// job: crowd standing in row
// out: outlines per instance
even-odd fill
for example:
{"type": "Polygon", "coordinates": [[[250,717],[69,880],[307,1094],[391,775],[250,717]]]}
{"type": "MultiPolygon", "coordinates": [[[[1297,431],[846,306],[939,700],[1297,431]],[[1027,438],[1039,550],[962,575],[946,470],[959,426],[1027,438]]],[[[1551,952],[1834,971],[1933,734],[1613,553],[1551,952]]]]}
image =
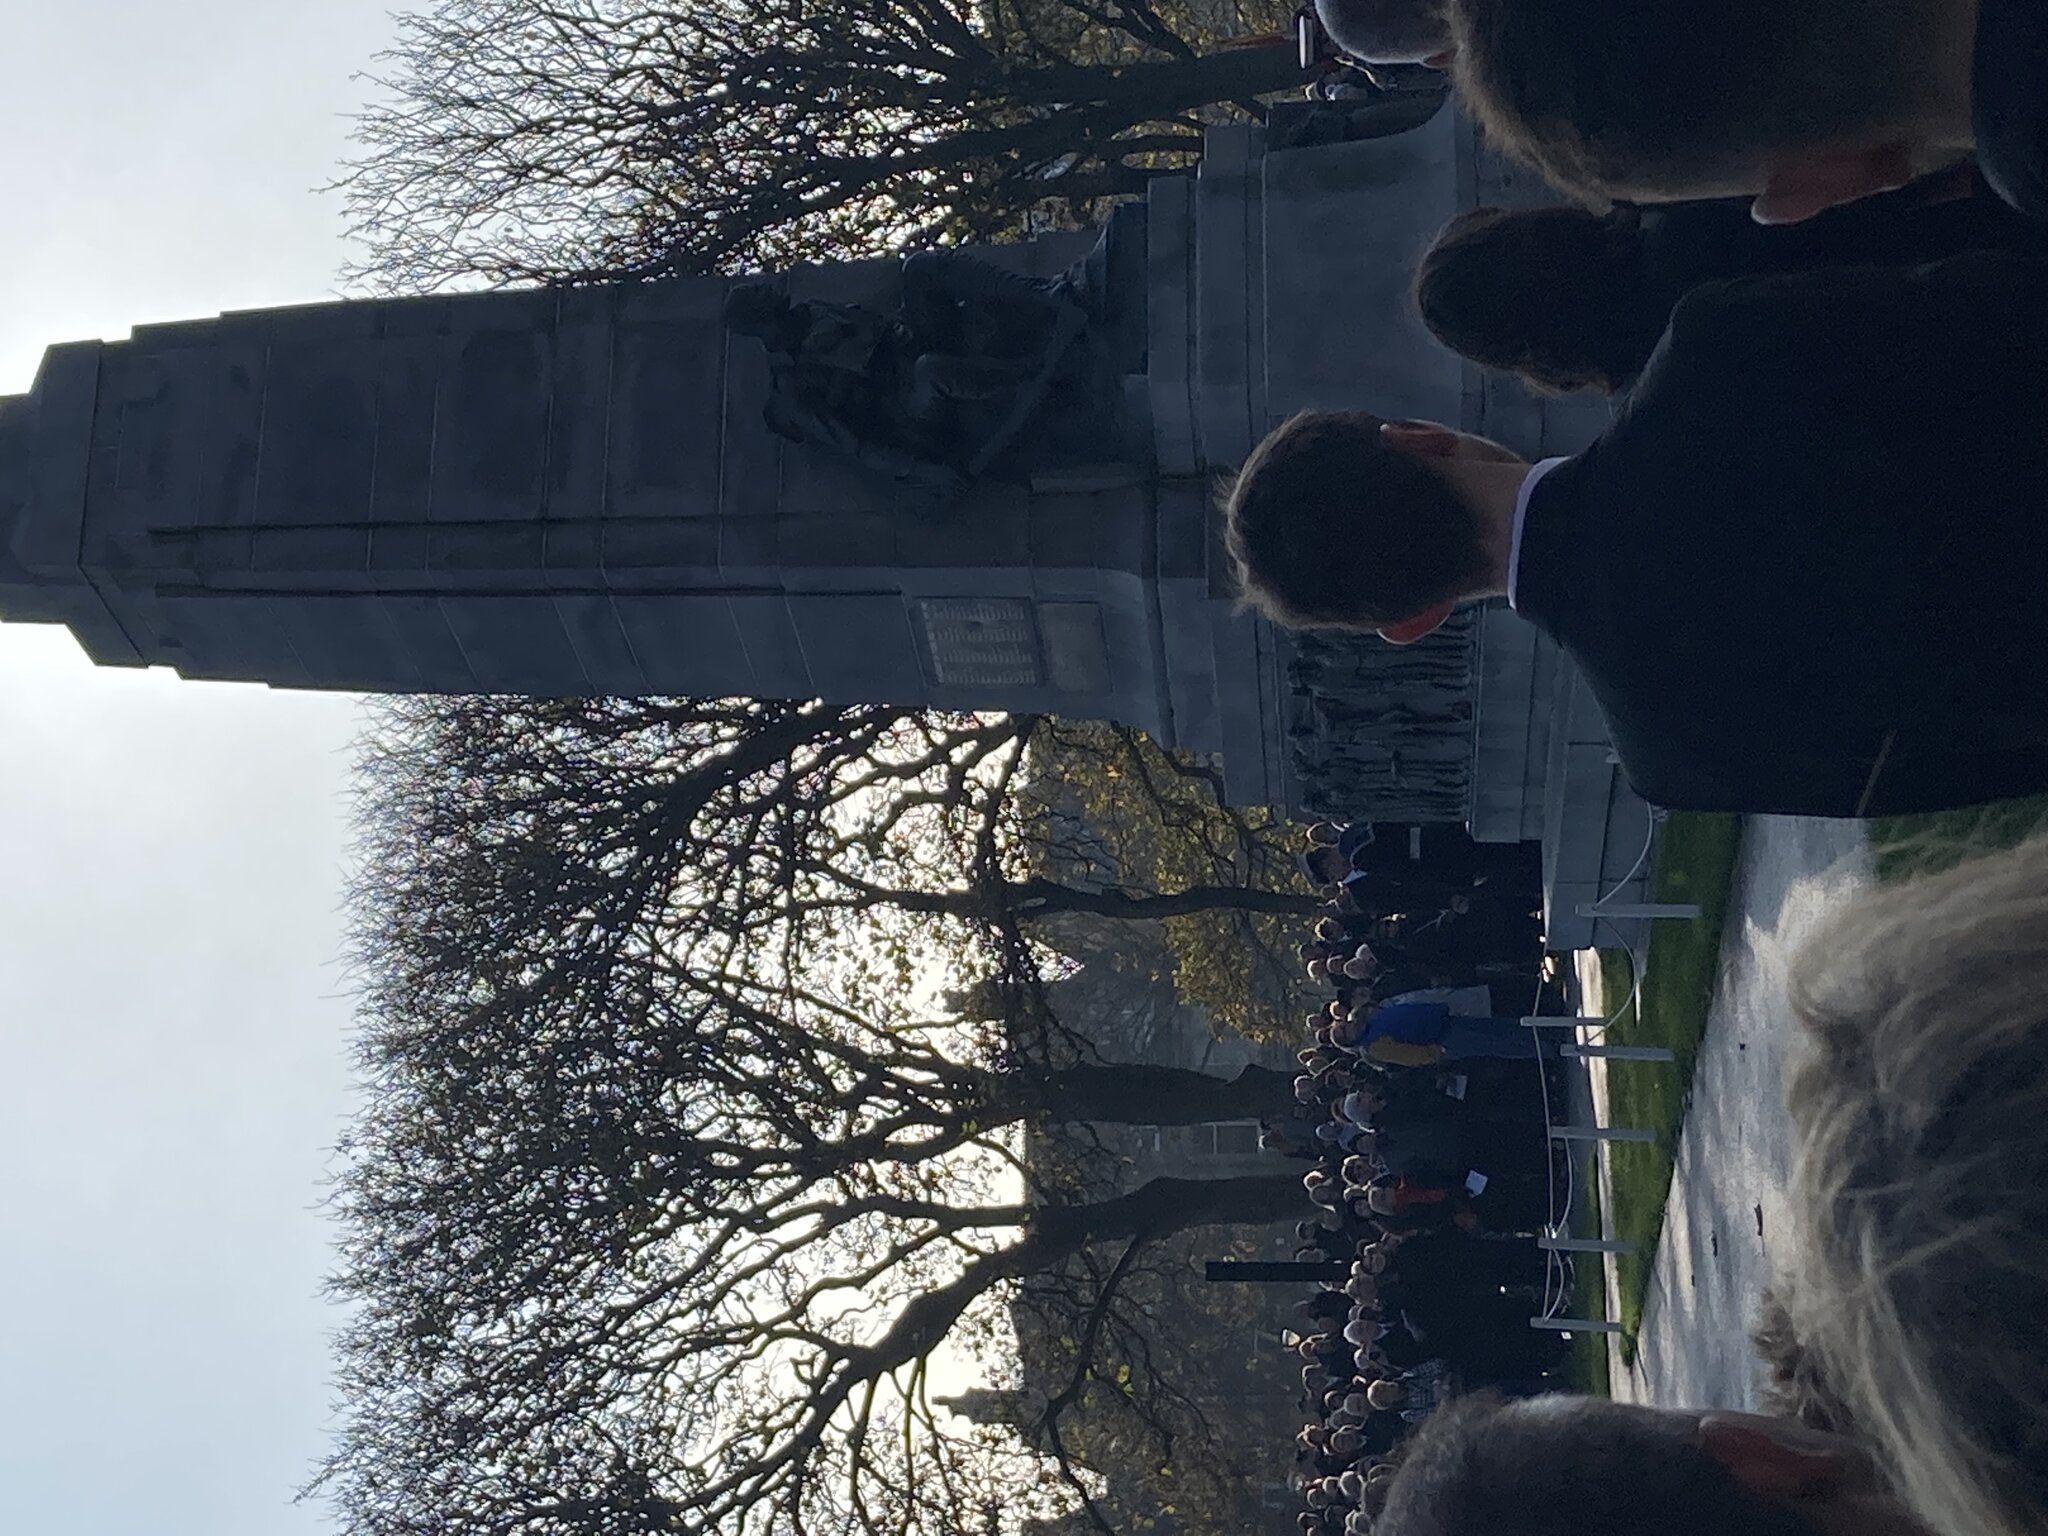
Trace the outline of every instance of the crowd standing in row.
{"type": "Polygon", "coordinates": [[[1303,1184],[1319,1218],[1299,1225],[1300,1258],[1347,1266],[1344,1277],[1300,1305],[1304,1428],[1296,1446],[1304,1536],[1362,1536],[1393,1472],[1392,1459],[1411,1432],[1456,1392],[1484,1387],[1522,1397],[1557,1389],[1568,1346],[1528,1322],[1543,1306],[1551,1259],[1534,1241],[1551,1219],[1555,1195],[1544,1075],[1536,1070],[1537,1038],[1520,1020],[1536,1002],[1541,951],[1535,914],[1538,870],[1533,845],[1480,846],[1455,827],[1408,828],[1321,823],[1309,828],[1304,867],[1328,898],[1301,956],[1312,977],[1331,983],[1335,997],[1309,1018],[1292,1114],[1266,1125],[1264,1147],[1309,1162],[1303,1184]]]}
{"type": "MultiPolygon", "coordinates": [[[[1628,780],[1652,803],[1681,808],[1855,816],[1946,810],[2048,789],[2048,79],[2048,6],[2018,0],[1315,0],[1326,31],[1351,55],[1444,67],[1495,149],[1536,167],[1586,211],[1467,216],[1421,264],[1417,297],[1445,343],[1544,388],[1595,388],[1618,395],[1614,424],[1587,450],[1537,462],[1451,426],[1337,410],[1298,415],[1255,449],[1227,498],[1226,540],[1247,597],[1280,622],[1419,640],[1460,604],[1502,599],[1560,643],[1599,700],[1628,780]]],[[[2048,1022],[2048,844],[2038,843],[1865,896],[1801,953],[1789,1006],[1806,1048],[1787,1102],[1797,1155],[1783,1290],[1785,1337],[1824,1412],[1771,1418],[1547,1395],[1527,1402],[1472,1392],[1426,1416],[1394,1473],[1360,1474],[1382,1536],[1685,1536],[1742,1531],[1774,1536],[2014,1536],[2048,1530],[2048,1022]]]]}

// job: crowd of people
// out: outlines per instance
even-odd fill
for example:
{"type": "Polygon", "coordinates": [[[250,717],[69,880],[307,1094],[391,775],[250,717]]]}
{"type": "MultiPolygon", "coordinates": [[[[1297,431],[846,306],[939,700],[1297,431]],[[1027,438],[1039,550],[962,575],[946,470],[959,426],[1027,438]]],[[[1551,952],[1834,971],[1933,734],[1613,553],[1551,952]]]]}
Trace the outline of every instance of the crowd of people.
{"type": "MultiPolygon", "coordinates": [[[[1226,499],[1226,541],[1247,598],[1282,623],[1422,638],[1460,604],[1501,599],[1558,640],[1601,702],[1626,776],[1664,807],[1856,817],[1951,809],[2048,790],[2048,97],[2048,9],[2037,0],[1315,0],[1325,30],[1352,56],[1442,67],[1495,149],[1535,167],[1586,209],[1467,215],[1423,259],[1416,292],[1428,324],[1449,346],[1546,389],[1593,388],[1618,396],[1614,424],[1582,453],[1538,462],[1449,426],[1330,409],[1296,416],[1255,449],[1226,499]]],[[[2014,1536],[2048,1527],[2048,1044],[2048,841],[1861,896],[1800,953],[1787,1012],[1805,1047],[1787,1098],[1796,1157],[1773,1351],[1791,1398],[1775,1416],[1469,1391],[1423,1414],[1392,1469],[1359,1467],[1378,1385],[1401,1378],[1382,1349],[1325,1386],[1309,1525],[1384,1536],[1708,1536],[2014,1536]]],[[[1318,1172],[1338,1221],[1359,1217],[1347,1162],[1318,1172]]],[[[1318,1054],[1308,1075],[1313,1100],[1370,1067],[1318,1054]]],[[[1366,1262],[1364,1294],[1383,1302],[1385,1272],[1366,1262]]],[[[1349,980],[1354,956],[1318,956],[1349,980]]]]}
{"type": "MultiPolygon", "coordinates": [[[[2029,663],[2048,643],[2048,437],[2040,429],[2048,383],[2048,201],[2037,184],[2048,128],[2048,12],[2018,0],[1728,0],[1625,6],[1602,0],[1323,0],[1324,12],[1416,11],[1495,148],[1522,156],[1600,206],[1586,213],[1468,215],[1421,263],[1420,296],[1432,325],[1452,343],[1545,386],[1626,390],[1612,426],[1581,453],[1536,461],[1452,426],[1321,409],[1283,423],[1249,457],[1227,499],[1226,540],[1248,598],[1282,623],[1420,639],[1462,604],[1502,599],[1559,643],[1599,701],[1628,780],[1653,804],[1693,810],[1871,816],[1933,811],[2048,790],[2048,671],[2029,663]],[[1915,66],[1843,76],[1839,60],[1890,57],[1882,17],[1920,17],[1915,66]],[[1990,90],[1973,95],[1972,34],[1955,16],[1978,14],[1990,90]],[[1971,139],[1972,102],[1994,132],[1971,139]]],[[[1362,40],[1333,16],[1331,36],[1362,40]]]]}
{"type": "Polygon", "coordinates": [[[1529,1326],[1555,1281],[1553,1260],[1535,1241],[1554,1213],[1558,1191],[1546,1125],[1553,1074],[1537,1072],[1538,1036],[1521,1022],[1539,999],[1538,868],[1533,845],[1480,846],[1456,828],[1321,823],[1310,827],[1303,865],[1327,899],[1301,955],[1312,977],[1333,987],[1333,999],[1309,1017],[1292,1113],[1266,1125],[1264,1147],[1309,1162],[1303,1182],[1318,1219],[1299,1224],[1299,1259],[1345,1266],[1343,1276],[1301,1304],[1302,1407],[1309,1421],[1296,1444],[1304,1536],[1362,1536],[1393,1473],[1392,1459],[1411,1432],[1456,1392],[1481,1388],[1523,1397],[1558,1389],[1568,1345],[1529,1326]]]}
{"type": "Polygon", "coordinates": [[[1793,960],[1787,1015],[1802,1044],[1786,1099],[1795,1159],[1787,1192],[1791,1222],[1761,1345],[1775,1385],[1770,1415],[1726,1411],[1722,1405],[1655,1408],[1559,1394],[1531,1401],[1473,1392],[1443,1406],[1405,1443],[1398,1473],[1383,1473],[1377,1536],[1562,1536],[1594,1529],[1615,1536],[1711,1536],[1736,1530],[1772,1536],[2016,1536],[2048,1527],[2048,1068],[2048,1020],[2039,1001],[2048,972],[2048,839],[1864,893],[1803,942],[1793,960]]]}

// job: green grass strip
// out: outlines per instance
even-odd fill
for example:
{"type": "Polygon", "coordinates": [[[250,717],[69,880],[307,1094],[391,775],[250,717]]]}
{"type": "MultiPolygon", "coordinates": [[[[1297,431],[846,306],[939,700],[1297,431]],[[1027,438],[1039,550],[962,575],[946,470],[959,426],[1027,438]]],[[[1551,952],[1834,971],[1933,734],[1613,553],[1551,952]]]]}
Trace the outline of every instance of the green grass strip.
{"type": "MultiPolygon", "coordinates": [[[[1606,1336],[1598,1333],[1578,1333],[1573,1338],[1572,1374],[1575,1387],[1582,1393],[1602,1397],[1611,1396],[1609,1351],[1606,1336]]],[[[1573,1316],[1602,1319],[1608,1316],[1603,1256],[1597,1254],[1575,1254],[1573,1316]]],[[[1600,1233],[1600,1195],[1596,1178],[1574,1193],[1579,1215],[1574,1229],[1588,1233],[1600,1233]]]]}
{"type": "MultiPolygon", "coordinates": [[[[1608,1063],[1608,1124],[1654,1130],[1654,1143],[1609,1145],[1609,1233],[1636,1246],[1617,1260],[1617,1320],[1624,1326],[1623,1357],[1632,1360],[1671,1182],[1677,1146],[1718,971],[1721,942],[1741,837],[1740,817],[1675,812],[1667,818],[1660,840],[1654,885],[1658,902],[1696,902],[1702,910],[1698,921],[1652,923],[1639,1006],[1626,1007],[1606,1033],[1607,1044],[1665,1046],[1675,1054],[1675,1066],[1628,1062],[1608,1063]]],[[[1631,991],[1631,962],[1626,952],[1602,950],[1599,959],[1609,1010],[1631,991]]]]}

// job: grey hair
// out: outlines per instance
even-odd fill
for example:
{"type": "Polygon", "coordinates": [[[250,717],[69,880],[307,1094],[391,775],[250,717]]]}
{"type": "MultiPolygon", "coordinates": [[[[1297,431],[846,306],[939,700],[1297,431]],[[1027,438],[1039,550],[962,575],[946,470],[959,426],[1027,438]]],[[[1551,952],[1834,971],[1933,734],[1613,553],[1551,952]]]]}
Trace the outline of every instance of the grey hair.
{"type": "Polygon", "coordinates": [[[2048,1055],[2048,840],[2037,841],[1859,897],[1808,942],[1794,961],[1790,998],[1806,1044],[1787,1091],[1796,1147],[1790,1194],[1797,1246],[1782,1299],[1792,1333],[1863,1435],[1879,1449],[1901,1494],[1936,1531],[2002,1536],[2048,1531],[2048,1055]]]}

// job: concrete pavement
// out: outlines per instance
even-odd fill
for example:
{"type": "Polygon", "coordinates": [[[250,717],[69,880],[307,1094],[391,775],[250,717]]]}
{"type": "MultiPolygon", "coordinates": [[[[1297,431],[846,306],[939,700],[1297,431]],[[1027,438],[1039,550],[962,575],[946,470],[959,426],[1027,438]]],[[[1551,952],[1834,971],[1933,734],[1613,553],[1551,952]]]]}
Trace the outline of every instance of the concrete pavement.
{"type": "MultiPolygon", "coordinates": [[[[1790,1160],[1790,1141],[1780,1102],[1793,1038],[1783,1001],[1787,958],[1823,916],[1871,878],[1870,856],[1862,825],[1856,822],[1776,817],[1752,819],[1746,824],[1722,946],[1719,980],[1697,1066],[1634,1365],[1624,1368],[1615,1349],[1611,1379],[1615,1397],[1670,1405],[1754,1407],[1760,1382],[1746,1336],[1787,1226],[1783,1196],[1790,1160]]],[[[1636,1064],[1616,1065],[1615,1070],[1662,1070],[1636,1064]]]]}

